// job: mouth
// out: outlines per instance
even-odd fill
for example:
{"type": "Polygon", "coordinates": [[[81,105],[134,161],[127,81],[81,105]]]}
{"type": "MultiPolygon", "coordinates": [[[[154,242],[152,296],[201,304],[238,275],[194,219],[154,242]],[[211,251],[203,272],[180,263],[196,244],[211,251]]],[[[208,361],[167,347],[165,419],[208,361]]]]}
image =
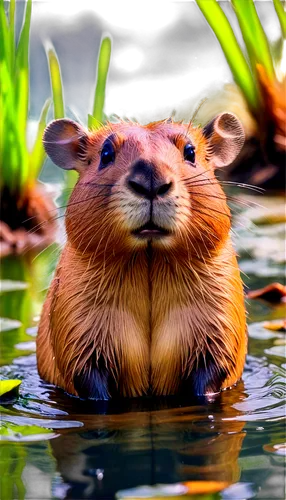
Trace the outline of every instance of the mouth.
{"type": "Polygon", "coordinates": [[[132,232],[132,234],[141,239],[157,239],[170,235],[170,231],[161,227],[157,225],[152,221],[150,220],[145,224],[132,232]]]}

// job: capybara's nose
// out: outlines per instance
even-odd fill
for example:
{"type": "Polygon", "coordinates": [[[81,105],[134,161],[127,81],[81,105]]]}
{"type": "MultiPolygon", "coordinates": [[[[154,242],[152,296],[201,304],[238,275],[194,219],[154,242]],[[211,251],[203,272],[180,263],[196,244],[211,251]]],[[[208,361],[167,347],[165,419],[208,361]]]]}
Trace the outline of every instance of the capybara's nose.
{"type": "Polygon", "coordinates": [[[173,185],[173,181],[166,182],[166,180],[161,177],[156,173],[154,165],[152,163],[142,160],[138,160],[133,166],[131,174],[127,177],[127,186],[131,191],[139,196],[147,199],[152,200],[156,197],[163,197],[168,194],[171,189],[173,185]]]}

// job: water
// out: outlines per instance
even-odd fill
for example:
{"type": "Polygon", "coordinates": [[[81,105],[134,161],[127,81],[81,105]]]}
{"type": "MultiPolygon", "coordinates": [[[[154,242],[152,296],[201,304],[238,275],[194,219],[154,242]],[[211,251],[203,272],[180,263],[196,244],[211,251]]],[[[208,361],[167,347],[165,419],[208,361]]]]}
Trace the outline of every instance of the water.
{"type": "MultiPolygon", "coordinates": [[[[210,499],[284,499],[284,462],[285,370],[285,333],[264,328],[264,322],[279,320],[285,312],[285,305],[271,306],[259,301],[248,301],[249,351],[242,381],[235,387],[208,401],[184,401],[174,398],[148,399],[125,401],[121,404],[109,403],[83,402],[42,381],[37,374],[35,352],[35,339],[41,306],[59,254],[58,246],[54,245],[34,258],[6,258],[2,264],[2,291],[0,316],[6,318],[1,335],[1,361],[3,378],[21,378],[20,395],[2,405],[2,423],[8,433],[1,444],[2,500],[27,499],[105,499],[150,496],[179,498],[183,494],[202,493],[191,498],[210,499]]],[[[285,249],[284,245],[285,223],[277,215],[283,206],[284,199],[241,196],[244,209],[239,208],[234,220],[234,241],[240,255],[240,264],[246,285],[251,289],[259,288],[274,281],[284,282],[285,249]],[[244,202],[261,204],[267,209],[245,207],[244,202]]]]}

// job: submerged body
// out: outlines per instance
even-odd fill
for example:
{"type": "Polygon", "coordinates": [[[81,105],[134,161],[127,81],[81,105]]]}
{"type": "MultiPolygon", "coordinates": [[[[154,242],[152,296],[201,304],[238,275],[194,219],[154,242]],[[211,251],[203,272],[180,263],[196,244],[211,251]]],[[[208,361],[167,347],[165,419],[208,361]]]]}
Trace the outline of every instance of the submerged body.
{"type": "Polygon", "coordinates": [[[168,121],[154,123],[147,126],[124,122],[109,125],[96,132],[87,133],[78,125],[68,120],[54,121],[45,131],[44,142],[47,152],[54,162],[63,168],[75,168],[79,173],[79,179],[70,199],[66,215],[67,243],[63,251],[43,309],[37,341],[37,356],[39,373],[45,379],[80,397],[102,399],[117,395],[132,397],[148,394],[169,395],[181,392],[200,395],[215,392],[232,385],[241,377],[247,346],[243,290],[235,254],[230,239],[230,215],[225,196],[214,174],[214,168],[230,162],[238,153],[243,142],[243,130],[234,115],[222,114],[203,130],[168,121]]]}

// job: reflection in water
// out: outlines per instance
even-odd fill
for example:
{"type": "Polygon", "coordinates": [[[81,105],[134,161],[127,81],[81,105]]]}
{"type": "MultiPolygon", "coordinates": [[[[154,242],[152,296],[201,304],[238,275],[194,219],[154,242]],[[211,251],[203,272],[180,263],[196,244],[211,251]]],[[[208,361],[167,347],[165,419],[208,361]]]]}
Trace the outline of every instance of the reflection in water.
{"type": "Polygon", "coordinates": [[[63,392],[40,380],[37,373],[35,355],[18,359],[13,365],[4,369],[4,375],[23,378],[20,398],[13,406],[5,408],[1,418],[21,425],[31,423],[48,428],[54,428],[60,436],[47,443],[19,444],[16,449],[21,451],[21,455],[13,454],[14,444],[10,443],[3,444],[10,458],[10,463],[19,462],[18,476],[7,474],[6,480],[14,485],[23,479],[28,488],[37,482],[37,498],[50,498],[44,496],[49,488],[56,498],[113,498],[116,492],[146,484],[175,483],[195,480],[210,481],[224,481],[229,484],[243,482],[236,485],[239,496],[247,483],[251,483],[253,491],[257,490],[261,481],[265,480],[264,469],[277,473],[283,463],[271,463],[270,458],[263,453],[262,445],[282,443],[283,426],[277,419],[283,410],[281,395],[283,373],[272,373],[263,360],[251,356],[245,371],[245,383],[241,382],[234,389],[225,391],[211,401],[184,401],[174,398],[127,400],[123,403],[89,402],[67,396],[63,392]],[[278,394],[273,390],[279,386],[278,394]],[[260,421],[262,411],[264,420],[260,421]]]}
{"type": "MultiPolygon", "coordinates": [[[[250,301],[248,307],[250,320],[256,322],[249,325],[249,353],[242,382],[211,400],[185,400],[173,398],[128,400],[108,403],[85,402],[68,396],[61,391],[39,379],[34,351],[34,343],[39,312],[56,260],[56,255],[52,247],[34,260],[5,259],[2,266],[2,279],[26,282],[29,286],[25,288],[15,285],[15,289],[2,293],[1,316],[21,322],[21,326],[10,330],[8,321],[6,331],[2,331],[1,354],[2,377],[22,379],[19,398],[1,408],[2,418],[7,424],[34,425],[51,430],[52,439],[35,441],[27,435],[17,443],[4,439],[1,444],[1,491],[3,500],[28,499],[112,499],[117,492],[145,485],[172,484],[195,481],[225,481],[230,486],[214,496],[206,497],[230,500],[248,498],[280,499],[284,497],[282,474],[284,460],[285,370],[285,333],[265,329],[260,321],[280,318],[285,310],[250,301]]],[[[271,270],[275,264],[272,253],[266,263],[267,248],[260,250],[263,266],[267,266],[267,276],[255,272],[258,262],[245,281],[252,288],[259,288],[272,281],[271,270]]],[[[241,243],[248,252],[242,255],[242,264],[255,256],[252,238],[248,245],[244,227],[241,231],[241,243]]],[[[280,278],[281,282],[283,275],[283,265],[279,261],[280,278]]],[[[281,240],[280,231],[270,237],[281,240]]]]}

